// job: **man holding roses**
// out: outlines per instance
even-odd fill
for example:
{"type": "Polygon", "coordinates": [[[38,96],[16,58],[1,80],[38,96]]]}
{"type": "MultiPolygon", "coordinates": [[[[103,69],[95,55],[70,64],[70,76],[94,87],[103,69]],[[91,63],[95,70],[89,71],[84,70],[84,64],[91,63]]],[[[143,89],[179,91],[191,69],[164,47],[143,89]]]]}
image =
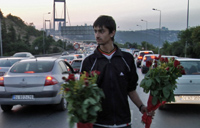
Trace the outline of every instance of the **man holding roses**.
{"type": "MultiPolygon", "coordinates": [[[[81,70],[82,74],[84,71],[88,72],[96,70],[100,72],[100,74],[97,81],[97,85],[102,88],[105,95],[105,97],[102,101],[102,111],[99,112],[97,119],[92,128],[131,128],[131,123],[130,125],[131,119],[130,110],[128,100],[128,95],[132,101],[139,109],[142,113],[147,112],[147,107],[143,104],[138,95],[136,91],[138,76],[136,70],[134,59],[132,54],[120,50],[117,45],[114,44],[114,38],[116,31],[116,24],[113,18],[110,16],[101,15],[103,16],[98,17],[96,21],[94,22],[93,27],[95,35],[96,41],[98,45],[93,54],[90,55],[85,58],[82,63],[81,70]]],[[[155,112],[150,112],[149,115],[153,116],[155,112]]]]}

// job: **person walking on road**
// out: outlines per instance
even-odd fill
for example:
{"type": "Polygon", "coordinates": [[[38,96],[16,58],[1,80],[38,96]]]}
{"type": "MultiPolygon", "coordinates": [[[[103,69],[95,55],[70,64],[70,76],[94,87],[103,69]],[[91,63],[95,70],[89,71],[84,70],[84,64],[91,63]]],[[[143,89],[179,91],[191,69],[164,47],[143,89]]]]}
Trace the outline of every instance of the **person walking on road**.
{"type": "MultiPolygon", "coordinates": [[[[97,18],[93,25],[96,41],[98,46],[93,53],[85,58],[82,63],[80,70],[80,72],[85,72],[95,71],[95,70],[100,72],[97,82],[98,86],[103,89],[105,96],[102,100],[102,110],[98,114],[96,122],[93,124],[93,128],[131,128],[131,117],[129,105],[128,100],[128,95],[132,101],[139,109],[141,113],[147,112],[147,107],[143,103],[138,95],[136,90],[138,79],[138,75],[136,71],[136,68],[132,54],[120,50],[117,45],[114,44],[114,38],[116,31],[116,24],[114,19],[111,16],[103,15],[97,18]]],[[[154,115],[154,112],[150,112],[149,115],[152,116],[154,115]]]]}

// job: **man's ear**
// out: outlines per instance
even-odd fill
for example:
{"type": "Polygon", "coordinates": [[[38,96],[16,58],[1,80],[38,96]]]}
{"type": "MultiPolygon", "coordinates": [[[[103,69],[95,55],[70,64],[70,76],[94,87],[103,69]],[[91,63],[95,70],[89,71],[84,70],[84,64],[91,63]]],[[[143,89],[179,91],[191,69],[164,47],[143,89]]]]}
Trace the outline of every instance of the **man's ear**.
{"type": "Polygon", "coordinates": [[[110,36],[113,37],[115,36],[116,31],[114,29],[111,34],[110,32],[110,36]]]}

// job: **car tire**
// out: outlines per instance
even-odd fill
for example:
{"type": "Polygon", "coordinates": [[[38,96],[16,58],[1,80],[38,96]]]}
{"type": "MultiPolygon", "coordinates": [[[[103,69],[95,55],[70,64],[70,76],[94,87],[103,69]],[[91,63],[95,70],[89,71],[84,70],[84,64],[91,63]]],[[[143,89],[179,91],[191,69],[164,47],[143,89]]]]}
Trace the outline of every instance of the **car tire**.
{"type": "Polygon", "coordinates": [[[62,98],[59,104],[55,105],[57,106],[57,110],[60,111],[65,111],[67,108],[67,102],[65,98],[62,98]]]}
{"type": "Polygon", "coordinates": [[[13,105],[1,105],[1,109],[5,112],[11,111],[13,107],[13,105]]]}

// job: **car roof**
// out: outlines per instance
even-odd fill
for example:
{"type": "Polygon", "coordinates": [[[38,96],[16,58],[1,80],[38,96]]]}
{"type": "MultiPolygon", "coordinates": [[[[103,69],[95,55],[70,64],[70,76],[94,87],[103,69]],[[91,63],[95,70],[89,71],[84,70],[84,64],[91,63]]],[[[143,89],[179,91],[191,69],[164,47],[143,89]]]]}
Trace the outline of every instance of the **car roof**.
{"type": "Polygon", "coordinates": [[[139,51],[139,53],[144,52],[154,52],[151,50],[146,50],[142,51],[139,51]]]}
{"type": "Polygon", "coordinates": [[[146,54],[143,56],[159,56],[159,54],[146,54]]]}
{"type": "Polygon", "coordinates": [[[178,61],[200,61],[200,59],[194,58],[177,58],[178,61]]]}
{"type": "Polygon", "coordinates": [[[33,61],[52,61],[59,60],[57,59],[63,60],[63,59],[51,57],[38,57],[36,58],[30,59],[26,59],[22,60],[22,62],[26,61],[30,61],[28,62],[33,61]]]}
{"type": "Polygon", "coordinates": [[[7,60],[11,59],[15,60],[16,59],[27,59],[27,58],[15,57],[6,57],[4,58],[0,58],[1,59],[5,59],[3,60],[7,59],[7,60]]]}

